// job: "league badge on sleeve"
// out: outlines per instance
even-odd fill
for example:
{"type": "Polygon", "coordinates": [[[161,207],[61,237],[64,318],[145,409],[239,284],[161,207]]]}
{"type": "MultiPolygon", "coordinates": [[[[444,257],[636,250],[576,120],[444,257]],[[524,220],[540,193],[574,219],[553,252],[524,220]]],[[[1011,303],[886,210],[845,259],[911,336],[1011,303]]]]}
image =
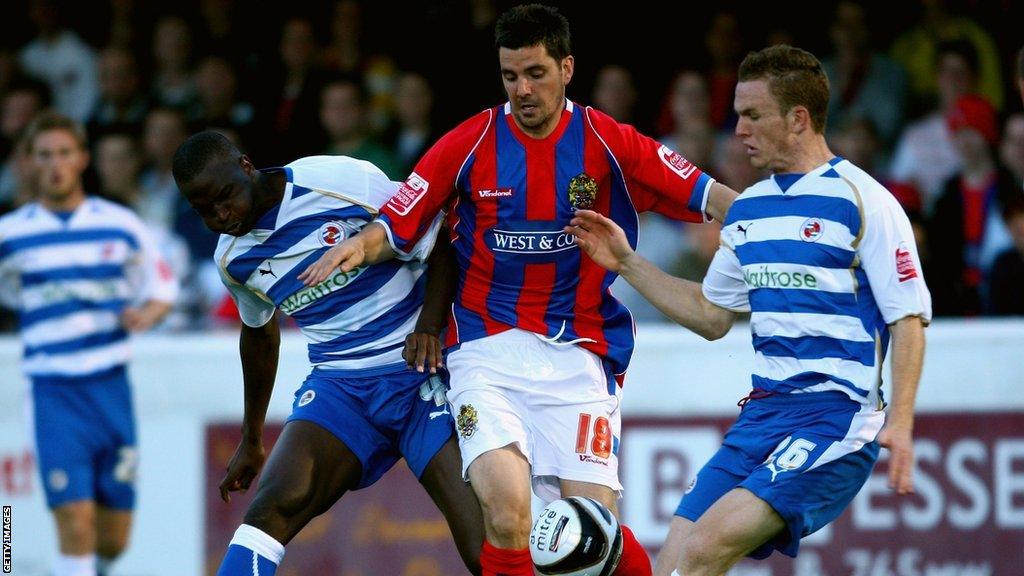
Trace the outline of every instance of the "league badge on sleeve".
{"type": "Polygon", "coordinates": [[[574,210],[583,209],[592,209],[598,190],[598,184],[595,179],[585,173],[581,173],[571,179],[568,186],[568,192],[570,204],[574,210]]]}
{"type": "Polygon", "coordinates": [[[918,275],[912,255],[905,243],[901,242],[897,248],[895,254],[896,266],[898,277],[898,281],[901,283],[918,277],[918,275]]]}

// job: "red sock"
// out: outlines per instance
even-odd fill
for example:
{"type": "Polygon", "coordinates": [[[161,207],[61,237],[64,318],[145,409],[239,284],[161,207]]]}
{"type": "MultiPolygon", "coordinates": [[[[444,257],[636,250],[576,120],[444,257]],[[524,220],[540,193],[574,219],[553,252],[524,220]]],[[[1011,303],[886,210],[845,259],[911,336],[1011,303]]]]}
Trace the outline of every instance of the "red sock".
{"type": "Polygon", "coordinates": [[[623,537],[623,549],[620,561],[612,576],[652,576],[652,568],[648,554],[638,541],[630,529],[626,525],[621,525],[623,537]]]}
{"type": "Polygon", "coordinates": [[[480,557],[483,576],[534,576],[533,564],[530,553],[528,548],[515,550],[497,548],[485,540],[480,557]]]}

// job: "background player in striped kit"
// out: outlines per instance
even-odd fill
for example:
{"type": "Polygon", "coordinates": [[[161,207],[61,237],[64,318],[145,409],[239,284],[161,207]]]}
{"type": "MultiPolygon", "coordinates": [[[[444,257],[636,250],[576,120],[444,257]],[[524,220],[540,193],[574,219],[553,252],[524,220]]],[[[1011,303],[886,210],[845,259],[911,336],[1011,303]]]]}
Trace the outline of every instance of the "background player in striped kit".
{"type": "Polygon", "coordinates": [[[23,370],[31,381],[36,450],[48,506],[54,511],[61,550],[53,569],[57,576],[87,576],[103,573],[127,545],[135,499],[134,482],[138,456],[130,389],[125,368],[130,356],[127,331],[144,331],[155,325],[170,309],[179,288],[176,280],[144,225],[129,209],[85,194],[81,177],[89,162],[84,129],[70,119],[48,111],[31,123],[25,136],[38,178],[39,199],[0,219],[0,299],[18,312],[24,349],[23,370]]]}
{"type": "MultiPolygon", "coordinates": [[[[607,289],[615,277],[581,255],[571,236],[562,230],[577,207],[592,207],[623,224],[634,246],[638,237],[638,212],[652,210],[677,220],[702,221],[706,216],[721,219],[735,195],[682,157],[605,114],[565,99],[574,68],[568,21],[553,8],[534,4],[509,9],[496,24],[498,58],[508,103],[476,114],[440,139],[418,163],[403,187],[382,209],[378,224],[333,249],[299,277],[315,285],[331,275],[409,252],[439,212],[446,208],[459,267],[459,285],[446,336],[451,387],[449,398],[457,418],[465,473],[483,505],[487,540],[480,558],[484,575],[532,576],[533,570],[528,547],[531,487],[543,501],[570,495],[590,496],[617,511],[620,386],[633,349],[633,319],[607,289]]],[[[630,530],[624,527],[624,550],[615,575],[650,575],[650,560],[630,530]]]]}
{"type": "MultiPolygon", "coordinates": [[[[266,460],[261,433],[276,374],[280,333],[274,314],[278,309],[295,320],[307,341],[312,372],[296,392],[293,410],[272,453],[256,495],[233,538],[218,572],[221,576],[273,575],[284,554],[284,546],[313,518],[330,508],[345,492],[370,486],[403,456],[445,516],[469,571],[479,574],[478,554],[482,543],[482,518],[475,494],[459,480],[461,463],[442,386],[425,371],[408,371],[402,348],[409,334],[423,327],[417,323],[427,281],[423,263],[433,248],[440,217],[405,259],[338,273],[309,288],[295,278],[310,262],[369,222],[398,186],[373,164],[343,156],[304,157],[281,168],[259,170],[221,134],[204,131],[188,139],[175,154],[173,172],[180,189],[211,231],[222,233],[214,256],[223,280],[237,304],[243,324],[239,341],[245,390],[244,434],[219,489],[226,502],[231,491],[247,490],[266,460]]],[[[431,273],[431,289],[437,289],[434,280],[448,275],[431,273]]]]}
{"type": "Polygon", "coordinates": [[[889,485],[901,494],[912,491],[914,402],[924,354],[924,327],[931,318],[931,307],[909,221],[893,196],[862,170],[830,152],[823,137],[829,85],[816,57],[790,46],[775,46],[749,55],[740,66],[735,105],[739,120],[736,130],[755,166],[771,170],[772,177],[747,189],[731,207],[723,225],[720,248],[702,285],[669,276],[635,254],[617,224],[595,212],[581,211],[569,229],[595,261],[618,272],[668,316],[709,340],[724,336],[740,311],[750,311],[755,359],[752,394],[740,402],[743,410],[714,457],[699,471],[679,506],[655,572],[662,575],[722,574],[745,555],[764,559],[776,549],[795,557],[800,539],[830,522],[842,512],[866,480],[877,457],[879,444],[889,448],[889,485]],[[893,404],[887,417],[880,391],[881,367],[891,336],[893,404]]]}

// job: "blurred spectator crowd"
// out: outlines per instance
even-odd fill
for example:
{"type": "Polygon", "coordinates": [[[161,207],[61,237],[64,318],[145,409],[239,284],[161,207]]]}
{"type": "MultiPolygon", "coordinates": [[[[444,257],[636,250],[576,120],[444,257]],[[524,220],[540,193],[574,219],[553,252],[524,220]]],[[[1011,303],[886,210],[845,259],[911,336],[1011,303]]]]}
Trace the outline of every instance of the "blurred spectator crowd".
{"type": "MultiPolygon", "coordinates": [[[[326,3],[327,22],[301,11],[278,19],[255,39],[231,0],[201,0],[183,9],[147,14],[143,35],[135,1],[109,0],[103,44],[85,40],[67,16],[68,4],[53,0],[24,1],[32,36],[24,43],[0,48],[0,214],[33,199],[33,167],[18,137],[36,113],[50,106],[86,124],[93,162],[86,190],[134,208],[155,233],[186,288],[166,330],[199,329],[234,322],[235,314],[220,282],[212,255],[216,240],[178,194],[170,171],[174,150],[190,134],[207,128],[222,131],[261,166],[280,165],[307,154],[344,154],[373,162],[394,180],[403,180],[422,152],[460,117],[501,100],[489,31],[504,4],[486,0],[460,2],[466,47],[454,66],[472,69],[472,79],[489,78],[484,84],[454,83],[434,68],[411,65],[385,51],[367,49],[364,13],[371,3],[343,0],[326,3]]],[[[832,88],[827,134],[831,147],[887,185],[911,216],[937,315],[1024,314],[1024,117],[1018,97],[1014,46],[1000,46],[984,26],[936,0],[923,1],[917,19],[883,47],[873,33],[874,4],[848,1],[831,5],[824,47],[812,50],[823,60],[832,88]]],[[[747,51],[763,46],[748,39],[738,10],[713,13],[702,24],[703,52],[697,64],[676,69],[661,64],[661,82],[638,82],[637,74],[650,75],[650,63],[597,60],[576,46],[577,63],[586,78],[574,80],[568,95],[642,129],[738,191],[767,176],[749,166],[745,147],[731,134],[736,118],[731,106],[738,64],[747,51]],[[661,84],[660,94],[642,94],[644,87],[661,84]]],[[[650,213],[642,216],[640,253],[675,275],[700,280],[718,245],[716,225],[683,225],[650,213]]],[[[644,321],[665,320],[621,280],[612,289],[644,321]]],[[[802,43],[781,27],[764,33],[765,42],[802,43]]],[[[590,24],[565,7],[577,37],[590,24]]],[[[0,327],[14,329],[14,317],[4,316],[0,327]]]]}

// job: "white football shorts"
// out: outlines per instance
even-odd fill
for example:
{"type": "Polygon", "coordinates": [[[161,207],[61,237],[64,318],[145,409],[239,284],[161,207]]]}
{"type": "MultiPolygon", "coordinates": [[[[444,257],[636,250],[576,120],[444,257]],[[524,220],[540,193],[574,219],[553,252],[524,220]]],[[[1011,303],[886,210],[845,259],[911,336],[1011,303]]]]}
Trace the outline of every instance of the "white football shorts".
{"type": "Polygon", "coordinates": [[[599,356],[573,344],[552,343],[529,331],[512,329],[498,334],[464,343],[447,357],[451,388],[448,397],[456,423],[463,464],[463,477],[468,479],[467,470],[474,460],[485,452],[515,444],[531,464],[534,491],[544,502],[560,498],[558,479],[581,481],[604,485],[620,493],[617,452],[621,427],[619,387],[613,383],[614,394],[609,394],[608,379],[599,356]]]}

